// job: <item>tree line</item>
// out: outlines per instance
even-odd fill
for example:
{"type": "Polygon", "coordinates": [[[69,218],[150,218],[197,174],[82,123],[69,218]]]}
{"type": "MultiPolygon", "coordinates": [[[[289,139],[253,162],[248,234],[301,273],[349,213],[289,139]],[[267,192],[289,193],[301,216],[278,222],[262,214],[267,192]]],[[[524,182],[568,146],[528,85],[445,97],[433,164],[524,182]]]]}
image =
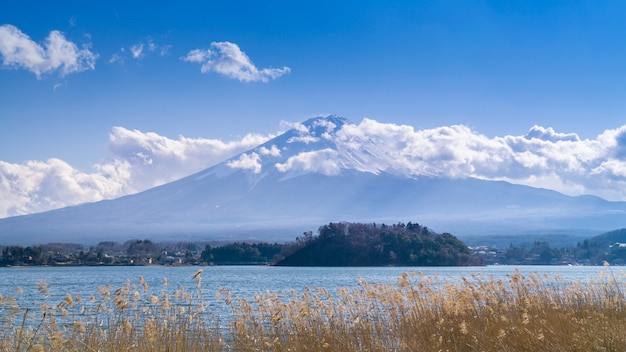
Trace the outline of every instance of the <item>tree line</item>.
{"type": "Polygon", "coordinates": [[[416,223],[400,223],[392,225],[336,222],[319,227],[316,236],[311,232],[305,232],[294,241],[282,244],[238,242],[220,245],[205,244],[204,249],[197,243],[158,243],[147,240],[131,240],[121,244],[113,241],[100,242],[97,246],[86,248],[78,244],[49,244],[29,247],[11,246],[1,247],[0,266],[31,265],[192,265],[205,263],[211,265],[240,265],[321,266],[407,266],[478,265],[483,263],[465,244],[449,233],[438,234],[416,223]]]}
{"type": "Polygon", "coordinates": [[[496,256],[489,258],[485,258],[487,264],[491,264],[495,263],[513,265],[539,264],[543,265],[554,264],[568,264],[601,265],[606,261],[612,265],[626,265],[626,229],[620,229],[586,239],[578,243],[574,246],[569,246],[558,248],[551,247],[547,242],[539,241],[535,241],[531,246],[517,245],[511,245],[496,256]]]}
{"type": "Polygon", "coordinates": [[[455,266],[482,265],[481,259],[473,255],[472,251],[463,243],[454,236],[448,233],[438,234],[431,231],[426,227],[410,222],[406,224],[400,223],[392,225],[336,222],[320,227],[316,237],[311,233],[306,233],[294,243],[286,247],[276,261],[276,265],[283,266],[455,266]]]}

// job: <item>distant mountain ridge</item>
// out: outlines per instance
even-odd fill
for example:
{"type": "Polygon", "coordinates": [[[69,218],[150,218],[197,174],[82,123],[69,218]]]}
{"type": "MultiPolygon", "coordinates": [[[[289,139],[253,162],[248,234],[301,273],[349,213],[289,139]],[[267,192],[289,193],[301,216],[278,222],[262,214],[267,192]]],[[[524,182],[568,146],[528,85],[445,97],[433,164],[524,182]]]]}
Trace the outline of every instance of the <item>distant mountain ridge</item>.
{"type": "Polygon", "coordinates": [[[333,221],[368,222],[418,222],[441,232],[450,232],[458,236],[488,234],[570,230],[598,233],[626,226],[626,203],[608,201],[592,196],[570,197],[551,190],[540,189],[497,181],[488,181],[469,178],[453,179],[438,177],[425,170],[420,174],[407,172],[385,149],[386,141],[368,140],[357,145],[341,135],[342,128],[350,128],[351,122],[335,115],[308,120],[265,143],[202,171],[176,181],[135,194],[115,199],[69,207],[43,213],[0,219],[0,244],[17,243],[67,242],[94,243],[105,240],[125,240],[133,238],[146,238],[164,240],[198,240],[221,239],[291,240],[297,235],[333,221]]]}

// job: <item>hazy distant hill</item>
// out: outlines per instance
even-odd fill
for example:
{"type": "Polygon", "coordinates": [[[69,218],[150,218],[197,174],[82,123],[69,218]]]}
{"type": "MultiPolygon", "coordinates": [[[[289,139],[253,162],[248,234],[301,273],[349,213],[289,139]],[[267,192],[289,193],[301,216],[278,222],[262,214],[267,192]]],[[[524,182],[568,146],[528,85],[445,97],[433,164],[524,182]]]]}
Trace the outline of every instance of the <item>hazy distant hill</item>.
{"type": "Polygon", "coordinates": [[[191,176],[133,195],[111,200],[79,205],[37,214],[0,219],[0,243],[15,244],[68,241],[90,243],[106,240],[125,240],[131,238],[149,238],[157,240],[253,239],[290,240],[302,232],[316,229],[320,224],[335,221],[396,223],[416,220],[440,232],[450,232],[457,236],[538,233],[581,233],[588,235],[626,226],[626,202],[610,202],[592,196],[570,197],[553,191],[499,182],[470,179],[454,179],[407,175],[388,166],[393,164],[383,142],[373,140],[352,149],[337,141],[337,132],[350,121],[332,116],[311,119],[264,144],[191,176]]]}
{"type": "Polygon", "coordinates": [[[615,230],[598,235],[591,238],[588,241],[604,247],[617,243],[626,243],[626,227],[621,229],[615,230]]]}

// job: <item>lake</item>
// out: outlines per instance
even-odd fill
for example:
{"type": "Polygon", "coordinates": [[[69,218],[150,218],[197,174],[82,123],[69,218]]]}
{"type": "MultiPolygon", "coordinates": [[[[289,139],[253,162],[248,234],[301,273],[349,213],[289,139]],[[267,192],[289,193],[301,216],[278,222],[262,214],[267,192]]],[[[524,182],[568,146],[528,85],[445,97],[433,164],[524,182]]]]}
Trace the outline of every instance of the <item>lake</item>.
{"type": "Polygon", "coordinates": [[[616,273],[622,270],[618,267],[609,268],[594,266],[517,266],[455,267],[297,267],[241,266],[180,267],[150,266],[140,267],[24,267],[0,268],[0,295],[16,297],[22,307],[30,306],[45,299],[37,290],[38,282],[45,280],[50,286],[50,296],[44,300],[53,303],[58,303],[69,293],[87,298],[91,294],[97,295],[98,287],[110,284],[113,291],[129,281],[139,286],[138,276],[142,276],[152,292],[157,293],[161,291],[172,292],[182,285],[189,291],[197,290],[197,286],[192,277],[198,269],[203,269],[201,286],[202,294],[206,301],[217,305],[215,295],[220,287],[230,290],[233,296],[250,299],[257,293],[286,291],[293,290],[300,292],[307,287],[325,287],[332,293],[339,287],[356,288],[360,276],[363,280],[374,283],[395,283],[403,272],[421,272],[428,277],[436,275],[442,280],[454,281],[475,274],[497,278],[505,278],[517,269],[523,274],[535,273],[552,277],[556,274],[566,280],[584,280],[597,277],[602,270],[610,270],[616,273]],[[168,279],[168,285],[164,287],[164,278],[168,279]]]}

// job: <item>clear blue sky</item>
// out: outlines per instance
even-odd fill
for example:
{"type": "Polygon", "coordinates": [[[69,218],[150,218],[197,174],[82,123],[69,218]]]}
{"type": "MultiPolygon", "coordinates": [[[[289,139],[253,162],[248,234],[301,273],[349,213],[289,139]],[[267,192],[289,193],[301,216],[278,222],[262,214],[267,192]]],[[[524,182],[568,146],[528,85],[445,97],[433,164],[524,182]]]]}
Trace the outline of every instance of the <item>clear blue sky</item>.
{"type": "Polygon", "coordinates": [[[98,5],[83,1],[69,2],[30,1],[6,2],[0,12],[0,24],[10,24],[41,45],[52,30],[58,30],[75,45],[91,44],[90,51],[98,55],[94,69],[60,76],[59,70],[42,74],[39,79],[25,68],[0,69],[0,160],[13,163],[57,157],[81,168],[104,156],[109,130],[114,126],[155,132],[168,137],[187,136],[225,139],[251,132],[267,133],[277,131],[280,120],[297,121],[319,114],[338,114],[358,122],[364,117],[423,128],[462,123],[487,136],[524,133],[535,124],[590,137],[622,124],[626,115],[626,2],[522,1],[318,1],[305,4],[295,1],[234,2],[182,1],[156,6],[154,2],[105,1],[98,5]],[[236,43],[259,69],[289,67],[290,72],[267,82],[241,82],[213,72],[201,74],[199,64],[180,60],[193,49],[208,49],[212,41],[236,43]],[[151,42],[158,48],[139,59],[132,59],[130,46],[151,42]],[[119,55],[124,61],[111,63],[113,55],[119,55]],[[162,57],[160,49],[169,48],[162,57]]]}
{"type": "Polygon", "coordinates": [[[582,139],[594,138],[606,130],[621,127],[626,120],[626,2],[614,1],[324,1],[305,2],[295,1],[180,1],[164,3],[150,1],[15,1],[3,3],[0,15],[5,50],[0,76],[0,161],[20,165],[29,160],[43,161],[56,157],[85,172],[108,155],[109,134],[115,126],[157,134],[174,139],[181,137],[229,140],[251,132],[265,134],[278,132],[281,121],[300,121],[313,116],[335,114],[359,122],[365,117],[381,122],[412,125],[417,129],[462,124],[485,136],[525,135],[533,125],[548,126],[561,133],[577,133],[582,139]],[[55,65],[50,45],[53,32],[85,55],[74,67],[69,61],[55,65]],[[253,70],[253,77],[246,79],[219,65],[227,48],[246,55],[253,70]],[[8,58],[18,36],[26,46],[39,48],[42,52],[8,58]]]}

